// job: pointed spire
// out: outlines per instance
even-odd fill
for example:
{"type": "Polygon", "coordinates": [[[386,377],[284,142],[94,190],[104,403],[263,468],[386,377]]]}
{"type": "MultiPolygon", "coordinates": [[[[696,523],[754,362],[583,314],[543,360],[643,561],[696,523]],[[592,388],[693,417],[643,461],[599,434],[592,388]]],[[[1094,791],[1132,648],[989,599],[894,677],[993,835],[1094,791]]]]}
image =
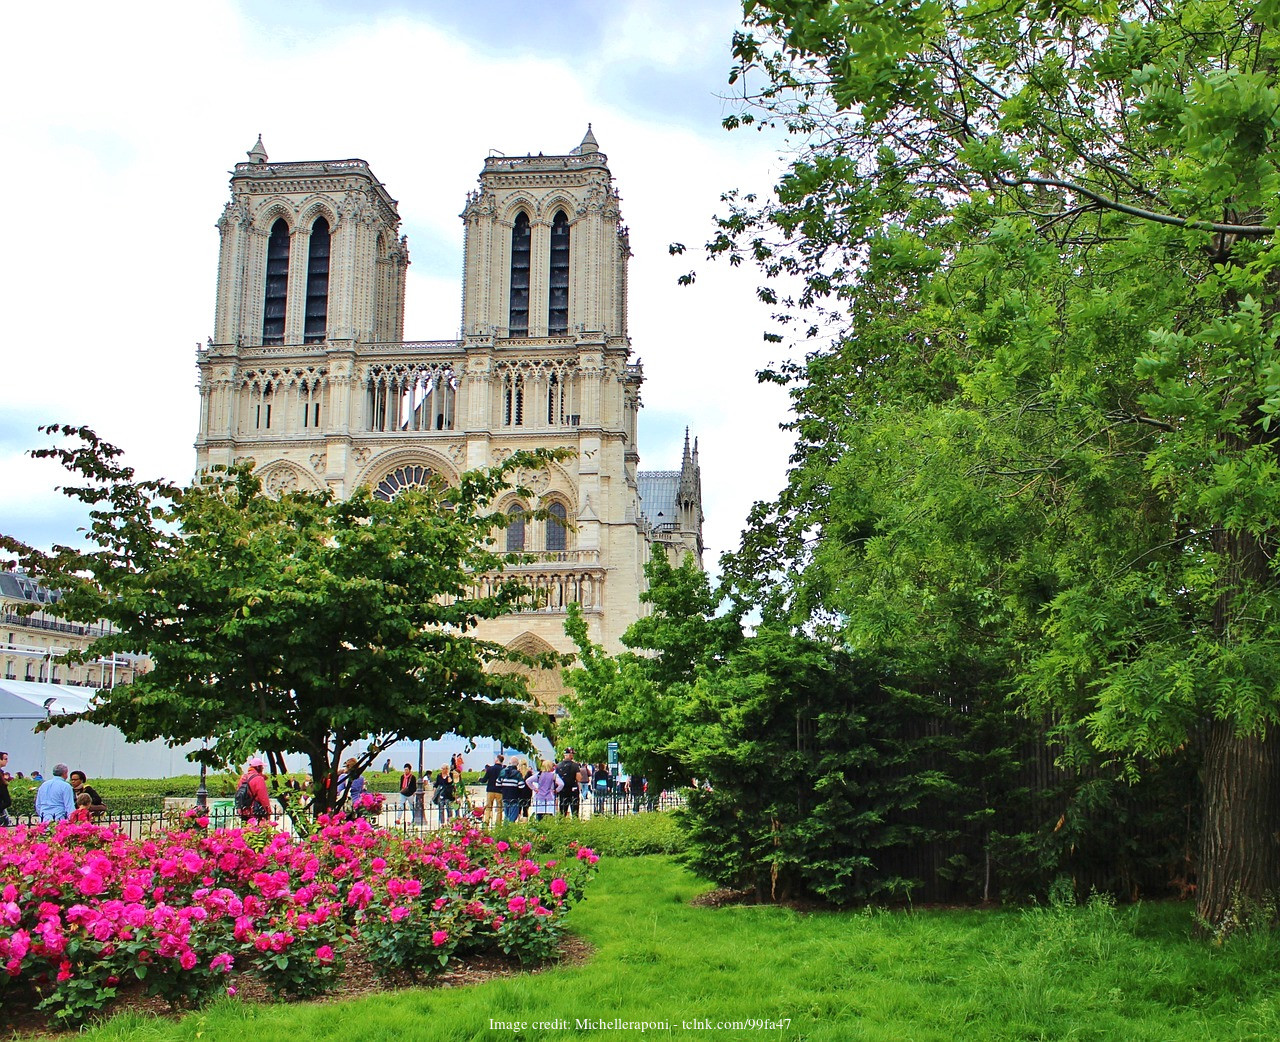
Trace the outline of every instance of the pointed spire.
{"type": "Polygon", "coordinates": [[[261,134],[259,134],[256,142],[252,149],[247,153],[251,163],[262,164],[268,162],[268,156],[264,147],[261,134]]]}
{"type": "Polygon", "coordinates": [[[599,153],[600,149],[592,130],[590,122],[580,145],[574,150],[576,154],[582,155],[599,153]]]}

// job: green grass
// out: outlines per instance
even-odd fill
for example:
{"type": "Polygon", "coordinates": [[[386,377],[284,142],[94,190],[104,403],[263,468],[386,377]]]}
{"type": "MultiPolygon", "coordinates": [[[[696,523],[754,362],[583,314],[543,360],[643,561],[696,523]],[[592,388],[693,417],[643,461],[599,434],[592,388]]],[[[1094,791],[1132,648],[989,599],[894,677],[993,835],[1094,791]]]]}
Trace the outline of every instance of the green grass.
{"type": "Polygon", "coordinates": [[[586,901],[572,912],[572,928],[598,949],[592,961],[470,987],[408,990],[345,1003],[248,1006],[224,1000],[177,1023],[124,1016],[80,1036],[87,1041],[167,1042],[174,1040],[281,1042],[457,1040],[656,1039],[797,1039],[848,1042],[1065,1039],[1138,1041],[1268,1039],[1280,1036],[1280,941],[1268,936],[1247,937],[1217,948],[1192,939],[1190,906],[1166,904],[1117,909],[1100,902],[1085,908],[804,913],[772,907],[698,908],[689,901],[707,886],[666,857],[606,859],[586,901]],[[791,1018],[786,1029],[684,1029],[681,1021],[732,1021],[791,1018]],[[580,1030],[578,1018],[667,1021],[667,1030],[580,1030]],[[567,1029],[491,1030],[490,1021],[567,1021],[567,1029]]]}

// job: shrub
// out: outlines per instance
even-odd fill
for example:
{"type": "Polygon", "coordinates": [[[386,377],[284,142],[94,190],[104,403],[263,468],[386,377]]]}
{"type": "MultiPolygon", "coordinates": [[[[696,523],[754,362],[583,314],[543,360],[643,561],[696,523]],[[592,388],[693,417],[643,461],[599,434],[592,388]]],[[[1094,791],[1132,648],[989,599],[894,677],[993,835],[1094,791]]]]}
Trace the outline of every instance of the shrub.
{"type": "Polygon", "coordinates": [[[574,841],[586,845],[602,856],[617,857],[653,854],[676,854],[685,850],[685,835],[671,811],[617,816],[604,815],[584,820],[562,817],[497,826],[493,834],[512,840],[530,842],[535,852],[541,854],[566,851],[574,841]]]}
{"type": "Polygon", "coordinates": [[[530,844],[517,845],[462,827],[430,840],[407,838],[373,828],[367,820],[320,816],[314,833],[299,841],[264,825],[210,831],[198,826],[137,842],[107,826],[66,822],[6,830],[0,861],[0,988],[74,1026],[112,1001],[120,981],[135,978],[176,1006],[195,1003],[219,989],[234,967],[256,973],[276,995],[313,995],[328,989],[341,970],[345,952],[354,937],[362,936],[378,969],[440,968],[459,950],[499,950],[528,961],[552,953],[559,917],[581,896],[598,856],[586,846],[544,863],[532,860],[530,844]]]}

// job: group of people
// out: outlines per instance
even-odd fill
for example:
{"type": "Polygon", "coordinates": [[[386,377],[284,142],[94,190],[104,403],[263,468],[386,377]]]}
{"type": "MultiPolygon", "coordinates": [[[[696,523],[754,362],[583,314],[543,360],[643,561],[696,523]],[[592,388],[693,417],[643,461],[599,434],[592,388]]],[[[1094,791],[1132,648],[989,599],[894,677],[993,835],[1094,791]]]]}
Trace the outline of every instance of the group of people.
{"type": "MultiPolygon", "coordinates": [[[[52,768],[52,776],[42,782],[36,792],[34,810],[41,823],[68,820],[80,822],[90,822],[108,810],[95,788],[88,784],[86,773],[79,770],[70,771],[66,764],[58,763],[52,768]]],[[[0,751],[0,824],[11,825],[10,810],[12,805],[8,784],[12,779],[4,769],[9,755],[0,751]]]]}
{"type": "Polygon", "coordinates": [[[596,809],[601,812],[605,794],[612,790],[613,780],[607,765],[598,763],[594,767],[576,762],[573,748],[568,748],[558,763],[545,759],[540,760],[536,772],[523,758],[497,755],[492,763],[485,767],[482,777],[486,794],[483,816],[485,825],[525,820],[532,815],[538,820],[558,814],[573,816],[579,815],[583,790],[598,793],[596,809]]]}

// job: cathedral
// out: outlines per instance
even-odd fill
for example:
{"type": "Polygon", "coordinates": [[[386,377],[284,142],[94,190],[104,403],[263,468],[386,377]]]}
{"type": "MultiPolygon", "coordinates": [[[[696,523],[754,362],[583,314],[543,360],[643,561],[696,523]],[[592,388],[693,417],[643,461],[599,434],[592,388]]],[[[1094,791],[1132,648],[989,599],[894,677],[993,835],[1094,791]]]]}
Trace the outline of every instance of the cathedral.
{"type": "MultiPolygon", "coordinates": [[[[629,239],[606,158],[589,127],[581,144],[566,155],[490,156],[463,208],[463,275],[460,337],[448,340],[405,340],[403,326],[408,250],[395,201],[364,160],[271,162],[260,139],[231,176],[231,196],[218,223],[220,244],[214,334],[198,353],[200,399],[198,469],[252,459],[268,491],[329,488],[340,497],[363,485],[385,498],[434,476],[452,481],[464,470],[491,466],[520,449],[570,448],[574,457],[520,478],[535,502],[509,494],[496,505],[508,521],[498,546],[519,556],[512,570],[537,593],[528,610],[485,623],[480,635],[526,651],[573,650],[562,629],[567,605],[579,603],[594,641],[616,652],[622,632],[642,613],[643,565],[656,550],[678,565],[689,553],[702,565],[702,509],[697,445],[686,442],[679,470],[641,471],[637,434],[643,370],[632,358],[627,325],[629,239]],[[545,520],[526,517],[531,508],[544,512],[545,520]]],[[[559,708],[558,671],[532,678],[531,689],[549,711],[559,708]]]]}

